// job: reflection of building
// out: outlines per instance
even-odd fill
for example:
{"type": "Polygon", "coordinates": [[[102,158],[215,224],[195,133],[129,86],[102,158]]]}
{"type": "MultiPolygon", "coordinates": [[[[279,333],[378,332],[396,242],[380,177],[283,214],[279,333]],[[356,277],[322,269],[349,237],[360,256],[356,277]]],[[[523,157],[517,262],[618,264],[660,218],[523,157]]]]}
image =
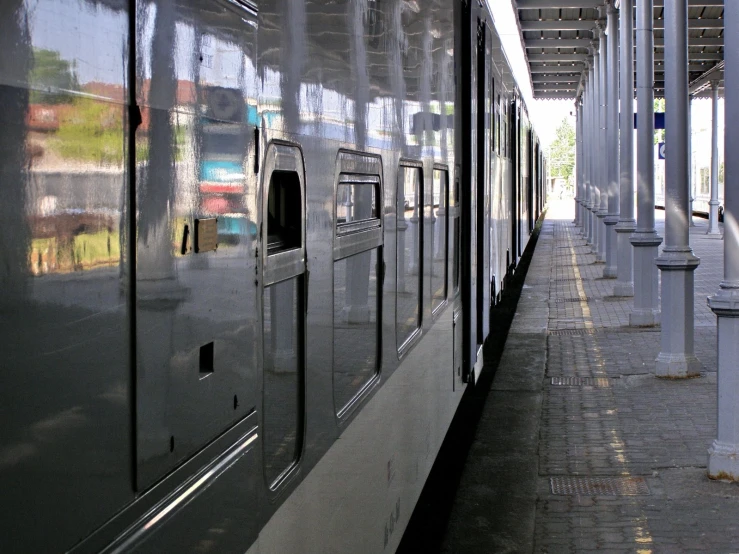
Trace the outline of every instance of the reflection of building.
{"type": "Polygon", "coordinates": [[[224,87],[204,87],[201,92],[207,111],[199,120],[201,134],[198,176],[201,197],[200,210],[202,215],[219,216],[218,221],[219,236],[223,238],[236,237],[243,234],[242,225],[249,225],[248,233],[256,235],[256,226],[248,221],[242,201],[244,191],[244,167],[247,150],[247,138],[242,127],[245,123],[253,127],[257,125],[257,115],[256,108],[245,104],[243,96],[238,90],[224,87]]]}

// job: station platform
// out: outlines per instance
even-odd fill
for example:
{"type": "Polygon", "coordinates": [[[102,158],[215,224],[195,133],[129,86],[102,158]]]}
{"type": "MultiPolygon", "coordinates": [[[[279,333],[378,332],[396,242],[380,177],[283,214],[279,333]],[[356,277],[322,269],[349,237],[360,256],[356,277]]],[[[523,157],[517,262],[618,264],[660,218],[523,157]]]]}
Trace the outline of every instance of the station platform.
{"type": "MultiPolygon", "coordinates": [[[[701,261],[695,275],[695,352],[703,367],[699,378],[669,381],[654,376],[655,360],[660,350],[660,328],[629,328],[632,298],[612,297],[613,279],[602,279],[603,263],[597,263],[573,222],[573,200],[551,203],[536,244],[510,330],[489,390],[456,488],[440,550],[444,552],[655,552],[739,552],[739,485],[707,479],[707,448],[716,437],[717,387],[716,318],[707,305],[706,297],[716,292],[723,273],[722,239],[706,236],[707,221],[695,217],[689,243],[701,261]]],[[[657,232],[664,237],[664,211],[657,211],[657,232]]]]}

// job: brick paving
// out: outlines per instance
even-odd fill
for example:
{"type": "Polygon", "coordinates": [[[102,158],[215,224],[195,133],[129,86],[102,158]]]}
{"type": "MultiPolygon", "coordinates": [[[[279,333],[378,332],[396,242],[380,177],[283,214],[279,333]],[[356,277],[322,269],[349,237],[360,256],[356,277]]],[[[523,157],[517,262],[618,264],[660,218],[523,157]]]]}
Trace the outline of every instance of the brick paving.
{"type": "MultiPolygon", "coordinates": [[[[540,235],[506,345],[462,475],[442,548],[443,552],[635,552],[640,553],[739,552],[739,485],[709,480],[706,475],[707,449],[716,435],[716,319],[705,298],[717,291],[722,275],[723,240],[706,237],[707,222],[696,218],[690,233],[691,246],[701,262],[695,274],[695,352],[702,365],[701,377],[685,380],[659,380],[653,374],[660,347],[660,328],[633,329],[627,326],[633,299],[612,297],[613,279],[602,279],[603,264],[594,263],[595,258],[572,223],[572,202],[551,206],[540,235]],[[644,477],[650,493],[642,496],[564,495],[552,494],[551,477],[644,477]],[[588,385],[566,386],[552,384],[552,377],[589,378],[588,385]],[[521,349],[543,350],[547,353],[538,364],[525,362],[521,349]]],[[[657,231],[663,236],[665,212],[657,212],[657,231]]]]}
{"type": "MultiPolygon", "coordinates": [[[[553,228],[553,252],[549,293],[549,319],[545,376],[608,377],[610,387],[554,387],[544,381],[538,450],[539,474],[536,504],[534,552],[739,552],[739,486],[710,481],[706,476],[707,449],[716,433],[716,318],[706,305],[706,297],[716,291],[722,275],[722,241],[704,236],[708,223],[698,219],[690,234],[691,246],[702,261],[695,275],[695,351],[704,368],[701,378],[679,381],[657,379],[653,375],[655,359],[660,349],[660,328],[634,330],[627,326],[632,299],[612,297],[613,280],[602,279],[602,264],[594,264],[594,255],[587,251],[578,232],[561,208],[544,223],[553,228]],[[550,492],[549,477],[558,475],[577,476],[645,476],[651,492],[649,496],[555,496],[550,492]],[[550,333],[554,330],[593,328],[588,334],[550,333]],[[557,302],[559,298],[574,298],[583,295],[587,300],[572,304],[557,302]],[[557,279],[578,277],[582,280],[563,282],[557,279]]],[[[658,212],[658,233],[663,234],[664,212],[658,212]]]]}

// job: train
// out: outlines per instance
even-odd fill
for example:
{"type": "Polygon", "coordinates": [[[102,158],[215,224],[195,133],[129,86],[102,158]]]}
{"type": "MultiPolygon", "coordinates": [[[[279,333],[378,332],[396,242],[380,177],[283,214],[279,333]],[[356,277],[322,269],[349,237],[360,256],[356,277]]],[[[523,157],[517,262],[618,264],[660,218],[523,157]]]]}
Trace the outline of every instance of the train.
{"type": "Polygon", "coordinates": [[[382,552],[396,549],[462,397],[480,374],[491,315],[546,206],[546,159],[487,5],[469,0],[336,0],[11,0],[0,3],[0,291],[0,327],[2,334],[0,481],[3,524],[0,552],[382,552]]]}

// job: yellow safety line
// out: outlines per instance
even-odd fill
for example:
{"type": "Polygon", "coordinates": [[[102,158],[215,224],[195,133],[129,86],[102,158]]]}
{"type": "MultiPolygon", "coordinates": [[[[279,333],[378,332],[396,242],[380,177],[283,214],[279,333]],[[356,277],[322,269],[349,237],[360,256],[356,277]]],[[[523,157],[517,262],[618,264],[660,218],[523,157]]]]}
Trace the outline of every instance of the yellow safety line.
{"type": "MultiPolygon", "coordinates": [[[[652,554],[651,546],[653,542],[651,535],[647,527],[647,517],[642,513],[638,518],[635,523],[640,524],[634,530],[634,539],[637,546],[636,554],[652,554]]],[[[616,454],[616,459],[622,466],[621,475],[627,477],[631,475],[627,468],[627,460],[625,454],[625,445],[618,435],[616,429],[610,429],[611,441],[610,445],[616,454]]],[[[582,284],[581,275],[577,263],[574,247],[570,245],[569,249],[571,254],[572,264],[576,279],[575,281],[579,298],[587,298],[582,284]]],[[[590,311],[586,301],[581,299],[580,305],[585,323],[585,328],[590,329],[594,327],[590,311]]],[[[594,344],[593,351],[600,367],[604,367],[604,361],[599,347],[594,344]]],[[[595,373],[601,373],[605,374],[605,371],[599,371],[595,373]]]]}

